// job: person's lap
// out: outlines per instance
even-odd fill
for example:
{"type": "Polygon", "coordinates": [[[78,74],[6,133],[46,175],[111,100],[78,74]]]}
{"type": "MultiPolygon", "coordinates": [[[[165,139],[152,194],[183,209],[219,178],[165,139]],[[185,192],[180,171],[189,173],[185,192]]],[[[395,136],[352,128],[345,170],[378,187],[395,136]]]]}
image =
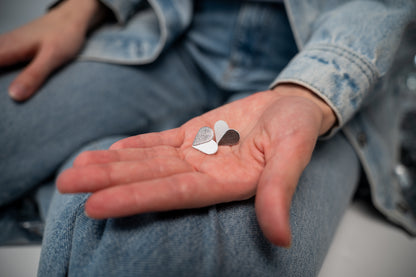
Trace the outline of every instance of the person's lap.
{"type": "Polygon", "coordinates": [[[0,148],[0,206],[14,200],[35,186],[49,178],[66,158],[86,144],[99,138],[114,135],[130,135],[175,126],[193,116],[197,115],[219,103],[218,91],[206,82],[202,81],[198,71],[193,68],[190,60],[173,48],[169,53],[160,58],[155,64],[138,67],[116,65],[94,62],[73,62],[52,76],[34,97],[23,103],[16,103],[7,96],[7,87],[19,71],[4,73],[0,76],[0,148]]]}
{"type": "MultiPolygon", "coordinates": [[[[83,205],[89,195],[63,195],[56,193],[51,208],[44,240],[39,271],[40,276],[52,275],[57,276],[104,276],[132,276],[136,275],[153,276],[313,276],[317,274],[322,263],[338,223],[352,196],[359,178],[360,169],[358,160],[353,150],[344,137],[339,134],[330,140],[319,142],[312,159],[301,178],[293,200],[291,211],[291,221],[293,241],[290,249],[273,246],[264,238],[257,223],[254,208],[254,199],[238,202],[221,204],[201,209],[144,214],[120,219],[94,220],[84,216],[83,205]]],[[[108,140],[99,146],[104,148],[108,147],[114,140],[108,140]]],[[[96,144],[83,150],[96,149],[96,144]]]]}
{"type": "MultiPolygon", "coordinates": [[[[247,201],[217,205],[203,209],[139,215],[127,218],[96,221],[87,218],[82,209],[87,195],[56,195],[50,210],[40,266],[40,275],[64,276],[68,269],[70,275],[122,275],[129,275],[137,272],[152,276],[175,276],[208,275],[219,276],[250,275],[305,276],[305,271],[309,277],[317,272],[325,254],[338,221],[353,193],[359,173],[358,161],[352,149],[340,134],[326,142],[320,142],[311,162],[301,180],[293,201],[291,214],[293,237],[293,245],[289,250],[272,246],[262,235],[257,223],[252,199],[247,201]]],[[[0,205],[16,198],[32,187],[51,177],[64,160],[89,142],[112,135],[128,135],[175,125],[186,119],[220,103],[219,90],[201,75],[188,56],[171,49],[154,64],[138,68],[90,62],[77,62],[65,67],[52,77],[34,98],[23,104],[17,104],[10,100],[6,93],[8,85],[16,73],[3,74],[0,79],[1,148],[0,171],[0,205]]],[[[259,85],[254,81],[257,87],[265,87],[273,80],[268,77],[259,85]]],[[[263,70],[257,70],[257,75],[265,76],[263,70]]],[[[109,146],[107,141],[98,147],[105,148],[109,146]]],[[[269,70],[278,70],[281,66],[272,66],[269,70]]],[[[194,45],[192,39],[187,46],[194,45]]],[[[237,49],[238,57],[243,53],[237,49]]],[[[277,52],[278,47],[270,47],[277,52]]],[[[283,48],[282,55],[287,55],[283,48]]]]}
{"type": "Polygon", "coordinates": [[[0,156],[0,206],[13,201],[35,186],[54,176],[56,170],[65,159],[87,143],[110,135],[131,135],[175,126],[189,118],[216,106],[233,93],[237,91],[252,92],[266,89],[278,72],[295,52],[295,46],[284,10],[283,5],[270,5],[242,4],[238,2],[204,1],[198,6],[193,24],[187,34],[168,49],[153,64],[142,66],[124,66],[97,62],[77,61],[64,67],[51,77],[34,97],[23,103],[17,103],[11,100],[7,94],[7,88],[19,71],[0,71],[0,156]],[[242,34],[250,34],[254,31],[262,36],[272,32],[278,35],[280,39],[269,39],[267,44],[255,45],[250,37],[242,34]],[[213,14],[215,19],[215,24],[223,28],[212,28],[213,14]],[[258,21],[248,19],[257,18],[261,14],[263,19],[258,21]],[[229,88],[227,92],[218,88],[229,88]],[[229,64],[233,65],[231,70],[229,64]]]}

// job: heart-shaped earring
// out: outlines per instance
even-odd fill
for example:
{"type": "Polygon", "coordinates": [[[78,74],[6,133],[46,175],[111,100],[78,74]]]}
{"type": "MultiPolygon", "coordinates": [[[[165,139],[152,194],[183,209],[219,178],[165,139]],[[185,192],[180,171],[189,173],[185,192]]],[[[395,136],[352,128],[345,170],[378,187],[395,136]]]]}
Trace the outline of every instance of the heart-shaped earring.
{"type": "Polygon", "coordinates": [[[238,131],[229,128],[228,124],[224,121],[220,120],[215,123],[214,127],[216,139],[218,145],[233,145],[238,144],[240,137],[238,131]]]}
{"type": "Polygon", "coordinates": [[[214,154],[218,151],[218,147],[217,143],[213,140],[214,138],[214,132],[211,128],[207,127],[202,127],[198,132],[193,142],[192,147],[206,154],[214,154]]]}

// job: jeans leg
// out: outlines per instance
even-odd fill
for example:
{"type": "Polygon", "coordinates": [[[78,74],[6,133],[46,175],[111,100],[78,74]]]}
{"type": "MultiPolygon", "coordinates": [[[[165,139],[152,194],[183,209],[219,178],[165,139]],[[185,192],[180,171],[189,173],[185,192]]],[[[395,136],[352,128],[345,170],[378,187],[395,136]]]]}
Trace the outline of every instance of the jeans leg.
{"type": "Polygon", "coordinates": [[[84,194],[72,195],[64,195],[56,194],[51,207],[44,239],[38,276],[120,276],[303,276],[316,276],[324,259],[337,225],[352,196],[359,178],[360,170],[359,161],[352,148],[340,133],[328,141],[319,142],[310,163],[301,178],[292,202],[291,217],[293,240],[291,249],[273,246],[264,238],[257,223],[254,208],[254,199],[238,202],[217,205],[200,209],[144,214],[121,219],[91,220],[84,215],[84,203],[88,196],[84,194]]]}
{"type": "Polygon", "coordinates": [[[174,48],[153,64],[139,67],[80,61],[74,62],[53,75],[33,98],[23,103],[17,103],[11,100],[7,94],[7,87],[19,72],[10,72],[0,75],[0,206],[13,201],[32,188],[53,176],[54,172],[66,158],[85,144],[103,137],[114,135],[131,135],[178,124],[218,104],[218,93],[194,68],[192,63],[180,49],[174,48]]]}

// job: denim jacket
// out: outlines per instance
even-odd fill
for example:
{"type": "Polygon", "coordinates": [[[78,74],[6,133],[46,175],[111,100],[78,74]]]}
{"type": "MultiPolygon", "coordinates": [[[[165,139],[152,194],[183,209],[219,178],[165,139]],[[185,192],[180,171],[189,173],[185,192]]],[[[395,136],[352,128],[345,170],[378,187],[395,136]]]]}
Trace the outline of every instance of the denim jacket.
{"type": "MultiPolygon", "coordinates": [[[[416,204],[409,205],[409,201],[416,201],[406,197],[394,170],[398,161],[398,122],[400,118],[399,103],[399,95],[387,89],[389,72],[405,28],[416,15],[416,2],[409,0],[359,1],[337,0],[284,0],[285,5],[298,48],[299,52],[276,78],[271,87],[283,82],[291,82],[307,87],[322,98],[331,106],[337,117],[337,124],[327,136],[329,137],[337,131],[343,131],[358,153],[371,188],[373,203],[388,219],[404,228],[411,234],[416,235],[416,204]]],[[[88,42],[82,53],[82,58],[126,64],[145,64],[154,61],[166,47],[188,27],[192,18],[193,5],[191,0],[101,0],[103,4],[112,10],[119,23],[99,29],[88,42]]],[[[412,195],[416,195],[416,184],[412,184],[412,195]]]]}

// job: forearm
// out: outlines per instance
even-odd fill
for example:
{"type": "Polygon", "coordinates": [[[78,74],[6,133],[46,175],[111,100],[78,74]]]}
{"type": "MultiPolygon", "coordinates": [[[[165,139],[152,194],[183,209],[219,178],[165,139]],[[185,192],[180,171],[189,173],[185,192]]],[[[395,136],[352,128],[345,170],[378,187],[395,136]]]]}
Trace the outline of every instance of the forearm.
{"type": "Polygon", "coordinates": [[[305,38],[300,44],[301,50],[292,60],[270,87],[283,83],[293,83],[307,88],[326,102],[333,110],[337,118],[337,125],[331,130],[334,131],[343,126],[365,105],[370,93],[378,93],[372,89],[383,75],[388,71],[399,43],[401,35],[407,24],[415,15],[414,9],[415,5],[410,1],[354,1],[342,3],[342,5],[330,7],[322,7],[320,17],[304,26],[305,19],[297,16],[295,24],[298,31],[310,30],[301,37],[305,38]]]}

